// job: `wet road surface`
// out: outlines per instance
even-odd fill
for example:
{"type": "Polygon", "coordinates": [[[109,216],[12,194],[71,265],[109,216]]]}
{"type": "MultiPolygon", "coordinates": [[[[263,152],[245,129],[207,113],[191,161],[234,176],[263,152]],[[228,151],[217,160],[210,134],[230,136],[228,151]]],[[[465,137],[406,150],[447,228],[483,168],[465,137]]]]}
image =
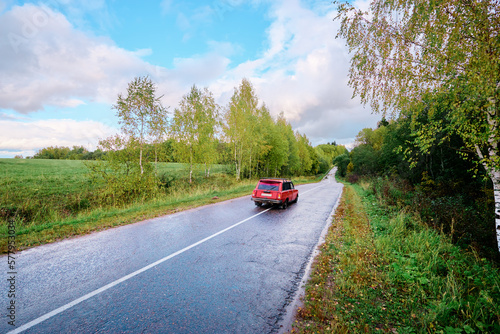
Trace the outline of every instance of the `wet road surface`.
{"type": "MultiPolygon", "coordinates": [[[[7,296],[9,282],[4,278],[1,288],[3,316],[0,323],[0,332],[47,333],[271,333],[279,331],[286,307],[294,297],[308,260],[316,246],[330,214],[341,193],[342,187],[331,176],[320,183],[299,186],[299,201],[285,210],[256,207],[248,196],[108,230],[93,234],[31,249],[17,254],[15,327],[9,325],[6,308],[11,300],[7,296]]],[[[7,275],[7,258],[2,256],[0,262],[5,268],[3,276],[7,275]]]]}

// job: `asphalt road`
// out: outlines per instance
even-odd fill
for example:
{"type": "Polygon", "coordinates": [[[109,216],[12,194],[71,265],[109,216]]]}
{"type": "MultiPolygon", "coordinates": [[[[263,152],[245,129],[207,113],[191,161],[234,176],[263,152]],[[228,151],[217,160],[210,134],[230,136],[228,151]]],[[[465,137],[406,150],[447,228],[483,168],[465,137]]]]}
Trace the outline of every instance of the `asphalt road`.
{"type": "Polygon", "coordinates": [[[16,255],[15,298],[7,298],[10,285],[6,255],[0,258],[0,268],[4,268],[1,289],[3,317],[0,321],[0,332],[47,333],[275,333],[282,327],[286,307],[294,297],[306,267],[335,204],[341,193],[342,186],[331,177],[319,183],[299,186],[299,202],[291,205],[285,210],[256,207],[248,196],[100,232],[89,235],[31,249],[16,255]],[[8,324],[9,305],[13,299],[15,303],[15,327],[8,324]]]}

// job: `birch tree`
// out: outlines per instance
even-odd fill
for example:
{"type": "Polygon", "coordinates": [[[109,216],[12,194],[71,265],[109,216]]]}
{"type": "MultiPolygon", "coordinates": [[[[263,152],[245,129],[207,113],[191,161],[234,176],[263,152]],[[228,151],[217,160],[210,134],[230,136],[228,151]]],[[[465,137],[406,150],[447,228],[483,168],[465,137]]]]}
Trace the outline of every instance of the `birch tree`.
{"type": "Polygon", "coordinates": [[[337,37],[345,38],[352,56],[348,83],[353,87],[355,96],[359,96],[362,102],[370,105],[374,111],[396,115],[410,112],[414,121],[423,110],[429,113],[431,123],[416,133],[424,150],[433,139],[433,133],[443,130],[444,123],[432,115],[437,103],[445,103],[449,111],[449,121],[446,131],[459,134],[465,142],[466,148],[474,152],[493,183],[495,204],[495,225],[499,251],[500,247],[500,155],[498,143],[500,139],[500,112],[500,2],[492,0],[480,1],[453,0],[449,1],[405,0],[371,0],[369,13],[358,9],[347,3],[339,4],[337,18],[341,24],[337,37]]]}
{"type": "Polygon", "coordinates": [[[202,93],[202,103],[203,107],[202,112],[197,115],[199,143],[199,163],[203,163],[205,167],[205,176],[210,177],[210,169],[213,164],[217,162],[218,158],[217,153],[218,138],[217,137],[220,127],[220,106],[216,103],[212,93],[206,87],[202,93]]]}
{"type": "Polygon", "coordinates": [[[136,77],[133,81],[128,84],[126,97],[119,93],[117,102],[113,107],[117,111],[116,115],[120,118],[120,123],[125,134],[135,139],[138,144],[140,152],[139,163],[141,175],[144,173],[143,162],[143,147],[149,137],[153,137],[162,132],[161,128],[165,126],[164,120],[168,111],[161,104],[160,97],[156,97],[156,86],[148,76],[143,77],[136,77]]]}
{"type": "Polygon", "coordinates": [[[295,135],[291,126],[286,119],[282,111],[278,116],[276,122],[278,126],[280,132],[285,138],[288,144],[288,152],[287,158],[284,165],[285,169],[285,173],[289,176],[296,175],[300,172],[300,162],[299,149],[297,141],[295,135]]]}
{"type": "Polygon", "coordinates": [[[252,156],[254,148],[254,143],[252,135],[256,122],[255,116],[257,112],[258,99],[252,85],[249,80],[243,79],[239,87],[235,90],[224,115],[225,121],[224,132],[227,138],[231,143],[235,166],[236,178],[240,180],[244,158],[248,159],[250,170],[252,166],[252,156]]]}
{"type": "Polygon", "coordinates": [[[262,114],[266,119],[265,123],[266,125],[263,129],[265,133],[264,137],[270,148],[264,157],[266,164],[267,175],[276,177],[280,175],[282,167],[287,164],[289,152],[289,144],[286,136],[284,123],[282,122],[274,121],[269,113],[262,114]]]}
{"type": "Polygon", "coordinates": [[[185,95],[181,100],[179,108],[175,109],[171,132],[174,139],[174,148],[175,154],[181,162],[185,162],[189,164],[189,182],[192,182],[193,165],[201,163],[205,164],[206,168],[206,174],[208,177],[210,165],[217,160],[216,156],[217,150],[216,132],[219,124],[219,108],[210,92],[206,89],[202,91],[193,85],[189,94],[185,95]]]}
{"type": "Polygon", "coordinates": [[[307,135],[302,135],[297,131],[295,135],[297,139],[299,153],[300,163],[301,161],[300,170],[300,175],[305,175],[311,171],[312,165],[312,161],[308,148],[309,147],[311,146],[309,140],[306,136],[307,135]]]}

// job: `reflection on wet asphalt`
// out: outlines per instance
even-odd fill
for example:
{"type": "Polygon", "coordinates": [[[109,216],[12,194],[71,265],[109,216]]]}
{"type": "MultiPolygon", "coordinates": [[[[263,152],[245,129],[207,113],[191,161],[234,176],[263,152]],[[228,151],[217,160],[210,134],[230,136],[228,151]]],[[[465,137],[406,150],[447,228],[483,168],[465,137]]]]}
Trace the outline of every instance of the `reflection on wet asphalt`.
{"type": "MultiPolygon", "coordinates": [[[[52,244],[31,249],[18,254],[18,263],[16,307],[16,328],[37,319],[43,320],[23,333],[270,333],[278,331],[285,307],[293,297],[308,261],[335,203],[341,194],[342,186],[330,177],[320,183],[299,186],[299,201],[285,210],[256,207],[248,196],[52,244]],[[92,292],[96,293],[73,306],[67,304],[92,292]],[[102,292],[96,291],[113,282],[116,283],[102,292]],[[39,318],[61,307],[57,314],[39,318]],[[144,269],[160,260],[164,262],[144,269]],[[262,213],[244,222],[242,221],[259,213],[262,213]],[[116,282],[133,273],[132,277],[116,282]]],[[[3,318],[0,327],[2,333],[15,329],[3,318]]],[[[8,302],[5,295],[3,306],[8,302]]]]}

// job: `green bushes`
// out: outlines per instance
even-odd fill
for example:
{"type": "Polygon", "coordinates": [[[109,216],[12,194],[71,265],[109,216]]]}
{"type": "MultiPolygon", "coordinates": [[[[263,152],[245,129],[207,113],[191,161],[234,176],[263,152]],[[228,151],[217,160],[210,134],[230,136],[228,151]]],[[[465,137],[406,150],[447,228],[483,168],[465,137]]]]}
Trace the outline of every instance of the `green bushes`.
{"type": "Polygon", "coordinates": [[[90,179],[100,191],[96,194],[98,202],[104,205],[112,205],[117,206],[128,204],[135,200],[139,199],[143,200],[152,198],[158,193],[159,189],[158,181],[155,175],[153,166],[150,164],[145,164],[142,169],[143,174],[137,161],[125,163],[118,161],[108,161],[104,162],[100,161],[87,163],[90,179]]]}
{"type": "MultiPolygon", "coordinates": [[[[494,227],[494,202],[492,182],[487,179],[484,169],[468,150],[465,150],[463,140],[455,134],[436,133],[437,139],[430,142],[426,150],[421,149],[417,140],[414,127],[409,119],[403,117],[390,122],[381,122],[376,129],[363,129],[356,138],[356,145],[347,156],[339,156],[334,162],[338,168],[338,175],[353,183],[358,183],[369,178],[373,193],[386,204],[398,208],[405,208],[419,213],[421,219],[430,226],[451,236],[453,241],[464,248],[473,247],[484,256],[500,262],[494,227]]],[[[420,115],[425,119],[426,115],[420,115]]]]}
{"type": "Polygon", "coordinates": [[[488,210],[488,206],[494,205],[488,192],[475,193],[471,190],[466,197],[461,190],[456,190],[452,185],[436,184],[425,177],[421,184],[413,186],[406,180],[394,176],[392,177],[377,177],[363,180],[370,183],[370,191],[382,204],[391,206],[398,211],[402,209],[416,213],[423,222],[436,230],[449,235],[452,241],[465,249],[471,247],[483,256],[500,263],[500,257],[496,249],[495,231],[491,228],[493,219],[491,215],[494,210],[488,210]]]}
{"type": "Polygon", "coordinates": [[[337,172],[339,176],[344,177],[346,176],[349,163],[350,163],[350,158],[348,153],[344,153],[344,154],[338,156],[333,160],[333,164],[338,167],[337,168],[337,172]]]}

